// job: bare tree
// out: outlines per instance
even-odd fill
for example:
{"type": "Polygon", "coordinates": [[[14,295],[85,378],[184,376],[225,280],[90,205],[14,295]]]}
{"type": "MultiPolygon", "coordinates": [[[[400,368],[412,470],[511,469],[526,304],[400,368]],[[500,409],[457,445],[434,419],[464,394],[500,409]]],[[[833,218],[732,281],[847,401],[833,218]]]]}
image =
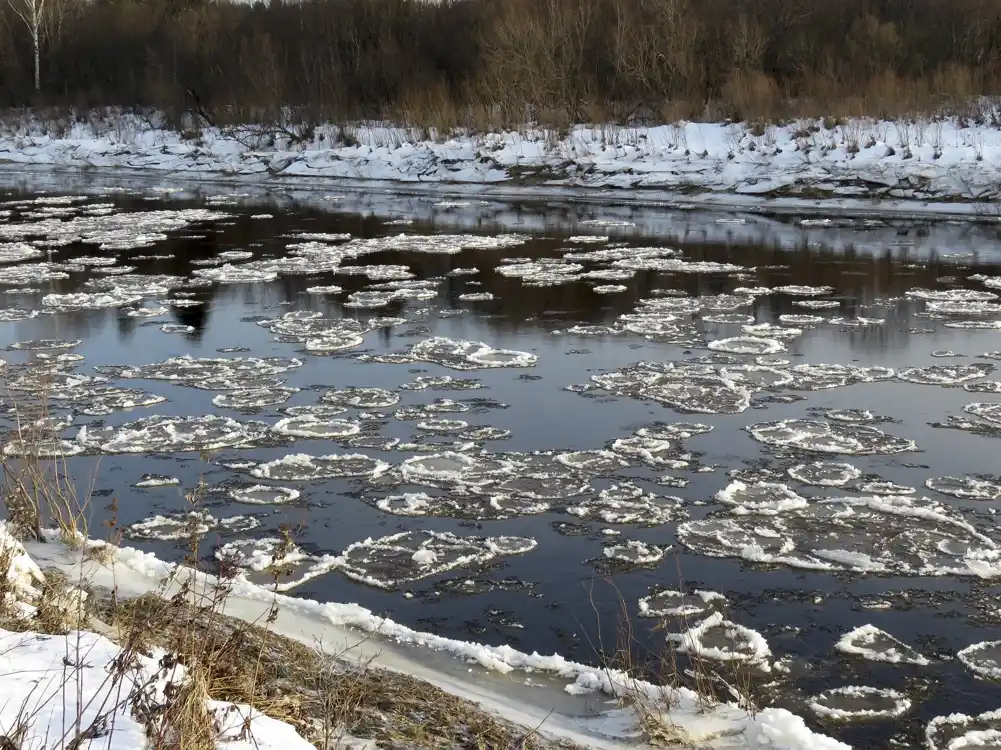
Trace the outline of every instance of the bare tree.
{"type": "Polygon", "coordinates": [[[40,68],[40,39],[45,20],[46,6],[46,0],[6,0],[11,8],[23,22],[31,35],[34,66],[34,85],[36,93],[41,93],[40,68]]]}

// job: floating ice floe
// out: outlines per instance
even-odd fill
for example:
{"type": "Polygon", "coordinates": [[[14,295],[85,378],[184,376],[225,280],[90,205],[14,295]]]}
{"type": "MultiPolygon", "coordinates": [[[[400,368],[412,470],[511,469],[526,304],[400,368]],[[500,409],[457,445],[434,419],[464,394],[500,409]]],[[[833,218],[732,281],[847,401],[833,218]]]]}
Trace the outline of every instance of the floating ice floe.
{"type": "Polygon", "coordinates": [[[851,318],[838,316],[830,318],[825,322],[831,325],[841,326],[845,328],[852,329],[866,328],[872,326],[880,326],[885,324],[885,319],[858,316],[851,318]]]}
{"type": "Polygon", "coordinates": [[[496,296],[489,292],[481,292],[477,293],[465,293],[458,296],[458,301],[469,302],[493,301],[496,296]]]}
{"type": "Polygon", "coordinates": [[[64,280],[70,278],[69,274],[58,264],[43,262],[24,264],[5,268],[3,274],[0,274],[0,286],[19,286],[57,280],[64,280]]]}
{"type": "Polygon", "coordinates": [[[277,591],[288,591],[306,582],[329,572],[336,566],[336,558],[330,555],[310,555],[286,538],[265,538],[235,541],[223,545],[215,551],[215,556],[222,564],[236,569],[252,583],[277,591]]]}
{"type": "Polygon", "coordinates": [[[755,319],[753,316],[739,313],[719,313],[713,314],[703,315],[701,319],[704,323],[708,323],[720,325],[744,325],[754,323],[755,319]]]}
{"type": "Polygon", "coordinates": [[[236,502],[255,505],[277,505],[291,503],[300,498],[300,493],[297,489],[279,486],[258,484],[231,488],[228,492],[228,496],[236,502]]]}
{"type": "Polygon", "coordinates": [[[779,321],[784,324],[788,325],[804,327],[812,327],[824,322],[825,318],[816,315],[802,314],[780,314],[779,321]]]}
{"type": "Polygon", "coordinates": [[[339,406],[320,404],[308,404],[286,407],[281,410],[284,414],[291,416],[310,416],[320,419],[326,419],[338,416],[347,413],[347,408],[339,406]]]}
{"type": "MultiPolygon", "coordinates": [[[[608,268],[588,271],[579,275],[580,280],[601,281],[629,281],[636,275],[636,271],[629,269],[608,268]]],[[[594,287],[595,291],[598,288],[594,287]]],[[[622,287],[623,290],[627,287],[622,287]]]]}
{"type": "Polygon", "coordinates": [[[326,233],[304,232],[299,232],[287,236],[291,238],[306,242],[336,243],[349,241],[353,236],[349,233],[326,233]]]}
{"type": "Polygon", "coordinates": [[[344,302],[344,307],[366,309],[375,309],[386,307],[399,298],[394,291],[359,291],[349,294],[346,302],[344,302]]]}
{"type": "Polygon", "coordinates": [[[294,437],[324,439],[334,439],[343,438],[358,434],[361,430],[361,423],[353,420],[334,418],[321,418],[310,415],[302,415],[285,418],[276,423],[272,429],[279,434],[294,437]]]}
{"type": "Polygon", "coordinates": [[[733,381],[721,376],[712,368],[707,369],[696,366],[676,366],[670,363],[664,364],[640,363],[629,368],[594,376],[590,379],[599,387],[613,394],[646,400],[653,400],[683,412],[732,414],[741,412],[749,408],[751,392],[733,381]]]}
{"type": "Polygon", "coordinates": [[[257,529],[261,524],[260,520],[253,516],[236,516],[223,519],[218,519],[207,512],[199,510],[168,516],[156,515],[128,526],[125,531],[126,535],[133,538],[167,541],[192,538],[199,538],[211,531],[231,533],[241,533],[257,529]]]}
{"type": "Polygon", "coordinates": [[[376,409],[385,408],[395,405],[400,399],[399,395],[391,391],[379,388],[369,387],[350,387],[340,390],[333,390],[325,392],[320,399],[323,404],[327,405],[360,409],[376,409]]]}
{"type": "Polygon", "coordinates": [[[977,301],[930,301],[925,305],[930,312],[951,316],[991,316],[1001,315],[1001,305],[995,302],[977,301]]]}
{"type": "Polygon", "coordinates": [[[1001,320],[949,320],[944,323],[944,327],[956,329],[981,330],[997,330],[1001,329],[1001,320]]]}
{"type": "Polygon", "coordinates": [[[475,495],[463,494],[433,495],[423,492],[413,492],[377,497],[368,492],[363,499],[384,512],[399,516],[416,517],[423,516],[442,517],[471,520],[495,520],[544,513],[551,509],[549,501],[535,499],[522,495],[504,493],[475,495]]]}
{"type": "Polygon", "coordinates": [[[524,472],[498,482],[492,489],[494,491],[535,500],[547,501],[562,500],[586,494],[592,491],[588,480],[577,475],[543,470],[539,468],[535,470],[525,467],[524,472]]]}
{"type": "Polygon", "coordinates": [[[966,392],[977,393],[1001,394],[1001,381],[984,381],[973,383],[964,383],[963,387],[966,392]]]}
{"type": "Polygon", "coordinates": [[[173,334],[184,333],[191,333],[196,330],[194,326],[171,323],[166,323],[160,326],[160,330],[165,333],[173,334]]]}
{"type": "Polygon", "coordinates": [[[377,539],[370,539],[350,545],[336,559],[336,567],[349,578],[378,588],[391,589],[411,582],[459,568],[484,565],[502,557],[527,553],[537,546],[535,539],[508,536],[496,537],[461,537],[450,533],[424,532],[404,532],[377,539]]]}
{"type": "Polygon", "coordinates": [[[83,452],[85,447],[78,443],[51,437],[45,437],[33,438],[16,438],[5,444],[2,451],[3,456],[45,458],[56,458],[72,456],[83,452]]]}
{"type": "Polygon", "coordinates": [[[626,268],[641,271],[652,271],[666,273],[691,274],[734,274],[752,271],[752,268],[733,264],[704,261],[688,261],[678,258],[635,257],[612,261],[613,267],[626,268]]]}
{"type": "MultiPolygon", "coordinates": [[[[739,513],[715,514],[704,519],[681,524],[678,529],[679,540],[691,550],[708,556],[741,558],[749,562],[768,563],[815,570],[846,570],[861,573],[943,576],[960,575],[993,578],[1001,576],[1001,550],[996,542],[978,531],[952,509],[929,500],[897,496],[873,496],[811,499],[806,503],[778,488],[771,496],[771,506],[786,504],[779,512],[768,507],[767,483],[763,489],[759,485],[739,513]],[[752,503],[762,504],[764,510],[757,512],[752,503]]],[[[731,492],[736,502],[742,498],[740,485],[731,492]]]]}
{"type": "Polygon", "coordinates": [[[42,251],[35,247],[26,243],[20,242],[12,243],[0,243],[0,264],[15,263],[40,257],[43,255],[42,251]]]}
{"type": "MultiPolygon", "coordinates": [[[[164,295],[186,284],[191,284],[191,280],[184,277],[162,274],[128,274],[109,278],[103,278],[91,279],[84,284],[85,288],[91,291],[112,293],[119,296],[136,296],[142,298],[164,295]]],[[[181,300],[170,300],[173,305],[181,300]]]]}
{"type": "Polygon", "coordinates": [[[603,556],[605,560],[614,562],[628,566],[649,566],[656,565],[662,561],[670,550],[670,546],[659,546],[636,540],[629,540],[622,543],[608,545],[603,550],[603,556]]]}
{"type": "Polygon", "coordinates": [[[885,662],[898,664],[903,663],[924,666],[930,663],[928,659],[911,648],[884,631],[872,625],[863,625],[842,636],[835,646],[837,650],[847,654],[859,656],[871,661],[885,662]]]}
{"type": "Polygon", "coordinates": [[[525,352],[501,349],[496,349],[482,342],[455,340],[440,337],[427,339],[413,346],[410,351],[410,356],[415,360],[431,362],[457,370],[470,370],[509,367],[530,367],[535,365],[538,359],[536,355],[525,352]]]}
{"type": "Polygon", "coordinates": [[[956,713],[946,716],[935,717],[926,728],[926,745],[929,750],[995,750],[1001,746],[1001,709],[972,716],[956,713]]]}
{"type": "Polygon", "coordinates": [[[628,466],[628,462],[611,451],[599,450],[575,451],[561,453],[555,456],[555,460],[567,468],[576,471],[592,474],[613,474],[628,466]]]}
{"type": "MultiPolygon", "coordinates": [[[[115,378],[163,380],[205,389],[226,391],[253,388],[258,381],[299,367],[303,364],[299,359],[274,357],[270,358],[196,358],[189,356],[181,356],[143,366],[106,366],[95,368],[98,372],[115,378]]],[[[274,387],[274,383],[269,382],[266,387],[274,387]]]]}
{"type": "Polygon", "coordinates": [[[699,423],[678,422],[674,423],[654,423],[636,430],[636,436],[664,440],[680,440],[711,432],[715,428],[711,425],[699,423]]]}
{"type": "Polygon", "coordinates": [[[332,285],[327,285],[325,286],[316,286],[308,287],[305,291],[309,294],[317,295],[330,294],[340,294],[344,291],[343,287],[332,285]]]}
{"type": "Polygon", "coordinates": [[[859,492],[875,495],[893,495],[904,496],[916,494],[916,488],[898,484],[891,481],[870,481],[862,484],[859,488],[859,492]]]}
{"type": "Polygon", "coordinates": [[[447,419],[430,419],[420,421],[415,425],[418,430],[442,434],[452,434],[462,432],[469,428],[469,423],[463,420],[447,419]]]}
{"type": "Polygon", "coordinates": [[[838,422],[824,422],[802,419],[788,419],[779,421],[755,424],[745,428],[755,440],[775,448],[789,448],[811,452],[851,455],[885,455],[918,450],[914,441],[890,435],[872,426],[838,422]]]}
{"type": "Polygon", "coordinates": [[[816,310],[831,309],[835,309],[840,307],[840,303],[836,300],[796,300],[791,304],[806,309],[816,310]]]}
{"type": "Polygon", "coordinates": [[[777,325],[765,322],[766,323],[750,324],[742,325],[742,332],[747,335],[760,338],[787,339],[795,338],[802,335],[803,330],[799,328],[777,325]]]}
{"type": "Polygon", "coordinates": [[[671,463],[677,459],[678,452],[672,442],[668,439],[649,436],[635,436],[633,437],[616,439],[610,446],[612,451],[628,458],[635,458],[654,466],[671,463]]]}
{"type": "Polygon", "coordinates": [[[156,405],[167,401],[165,397],[138,390],[87,382],[76,385],[71,384],[50,390],[47,396],[53,403],[60,405],[69,405],[83,414],[91,416],[104,416],[114,412],[156,405]]]}
{"type": "Polygon", "coordinates": [[[928,478],[925,483],[926,487],[943,494],[966,499],[987,500],[994,500],[1001,499],[1001,478],[996,477],[991,479],[968,477],[946,477],[928,478]]]}
{"type": "Polygon", "coordinates": [[[337,454],[318,456],[300,453],[287,455],[279,459],[258,464],[250,470],[251,475],[259,478],[283,481],[308,481],[322,479],[354,477],[375,477],[387,471],[389,467],[387,463],[362,454],[337,454]]]}
{"type": "Polygon", "coordinates": [[[755,336],[740,336],[710,341],[707,345],[710,350],[745,355],[768,355],[786,351],[786,345],[781,341],[770,338],[762,338],[755,336]]]}
{"type": "Polygon", "coordinates": [[[402,407],[396,410],[393,415],[395,419],[404,421],[423,420],[433,418],[439,418],[441,414],[462,413],[468,412],[470,408],[467,404],[447,398],[439,398],[427,404],[402,407]]]}
{"type": "Polygon", "coordinates": [[[106,453],[164,453],[250,447],[266,441],[269,431],[266,424],[255,422],[242,422],[217,415],[178,417],[156,415],[114,426],[82,428],[75,441],[82,447],[106,453]]]}
{"type": "Polygon", "coordinates": [[[850,686],[826,690],[809,700],[808,705],[812,711],[823,718],[841,721],[852,721],[896,718],[907,712],[911,706],[911,700],[897,690],[860,686],[850,686]]]}
{"type": "Polygon", "coordinates": [[[959,385],[969,381],[984,378],[996,369],[992,363],[973,363],[971,364],[943,365],[936,365],[920,368],[911,368],[902,370],[897,373],[898,378],[911,383],[937,385],[959,385]]]}
{"type": "Polygon", "coordinates": [[[755,665],[767,671],[771,671],[768,662],[771,652],[766,640],[757,632],[748,628],[726,620],[721,612],[714,612],[699,624],[679,634],[669,634],[668,639],[677,642],[677,650],[693,657],[728,662],[741,662],[755,665]]]}
{"type": "Polygon", "coordinates": [[[0,311],[0,322],[16,322],[33,319],[39,315],[38,310],[26,310],[19,308],[2,308],[0,311]]]}
{"type": "Polygon", "coordinates": [[[167,314],[170,310],[166,307],[159,306],[155,307],[143,307],[131,309],[125,311],[128,317],[147,318],[159,317],[167,314]]]}
{"type": "Polygon", "coordinates": [[[482,389],[484,384],[475,379],[464,379],[446,375],[444,376],[416,376],[412,382],[398,386],[402,390],[411,390],[416,391],[429,390],[458,391],[482,389]]]}
{"type": "Polygon", "coordinates": [[[795,374],[787,370],[763,365],[756,364],[754,365],[741,365],[723,366],[719,368],[719,375],[724,378],[740,385],[756,391],[763,389],[780,389],[791,385],[795,379],[795,374]]]}
{"type": "Polygon", "coordinates": [[[400,265],[387,264],[383,265],[359,265],[341,266],[335,270],[338,275],[357,275],[364,276],[373,281],[407,280],[415,277],[408,266],[400,265]]]}
{"type": "Polygon", "coordinates": [[[592,287],[592,291],[597,294],[603,295],[607,295],[621,293],[627,291],[629,287],[622,285],[599,285],[592,287]]]}
{"type": "Polygon", "coordinates": [[[17,342],[8,346],[7,350],[37,351],[70,349],[80,345],[83,341],[79,340],[45,339],[36,339],[17,342]]]}
{"type": "Polygon", "coordinates": [[[231,390],[215,396],[212,401],[213,405],[222,408],[227,408],[242,412],[253,413],[266,407],[284,403],[300,389],[282,386],[273,386],[268,388],[251,388],[231,390]]]}
{"type": "Polygon", "coordinates": [[[878,420],[872,411],[861,409],[839,409],[826,411],[824,416],[828,419],[841,422],[854,423],[866,423],[878,420]]]}
{"type": "Polygon", "coordinates": [[[905,291],[905,296],[933,302],[961,303],[966,302],[982,302],[994,300],[998,298],[997,294],[985,291],[962,289],[934,290],[916,288],[905,291]]]}
{"type": "Polygon", "coordinates": [[[510,461],[486,455],[472,456],[452,451],[442,452],[408,458],[400,466],[400,472],[406,483],[464,490],[477,490],[507,478],[514,473],[515,464],[510,461]]]}
{"type": "Polygon", "coordinates": [[[644,526],[655,526],[685,518],[688,514],[681,499],[673,496],[659,496],[645,492],[639,487],[631,483],[617,483],[599,492],[597,496],[566,508],[568,514],[587,519],[597,519],[612,525],[625,524],[644,526]]]}
{"type": "Polygon", "coordinates": [[[115,289],[107,292],[55,294],[46,294],[42,299],[42,306],[55,312],[89,309],[95,309],[123,307],[135,304],[141,301],[142,296],[129,291],[115,289]]]}
{"type": "Polygon", "coordinates": [[[719,502],[732,508],[732,512],[739,514],[753,514],[773,515],[796,509],[806,508],[808,500],[794,492],[786,485],[778,483],[760,482],[750,485],[740,481],[733,481],[724,489],[719,492],[716,497],[719,502]]]}
{"type": "Polygon", "coordinates": [[[665,590],[647,596],[640,599],[638,605],[638,613],[640,617],[659,618],[674,618],[685,619],[706,617],[726,607],[727,601],[724,595],[715,592],[703,590],[696,590],[689,594],[678,590],[665,590]]]}
{"type": "Polygon", "coordinates": [[[810,485],[836,487],[843,487],[858,479],[861,475],[861,471],[851,464],[835,462],[812,462],[791,467],[787,471],[790,477],[804,484],[810,485]]]}
{"type": "Polygon", "coordinates": [[[808,297],[828,295],[834,292],[833,287],[827,286],[786,285],[773,288],[774,293],[784,294],[792,296],[804,296],[808,297]]]}
{"type": "Polygon", "coordinates": [[[181,483],[178,478],[165,475],[155,474],[144,474],[139,481],[136,482],[134,486],[138,488],[149,488],[169,486],[177,486],[181,483]]]}
{"type": "Polygon", "coordinates": [[[984,641],[962,649],[957,654],[957,658],[969,669],[981,677],[997,680],[1001,679],[1001,641],[984,641]]]}
{"type": "Polygon", "coordinates": [[[237,265],[228,263],[214,268],[199,268],[192,271],[193,275],[216,283],[229,284],[254,283],[275,281],[278,277],[278,272],[272,269],[251,264],[237,265]]]}

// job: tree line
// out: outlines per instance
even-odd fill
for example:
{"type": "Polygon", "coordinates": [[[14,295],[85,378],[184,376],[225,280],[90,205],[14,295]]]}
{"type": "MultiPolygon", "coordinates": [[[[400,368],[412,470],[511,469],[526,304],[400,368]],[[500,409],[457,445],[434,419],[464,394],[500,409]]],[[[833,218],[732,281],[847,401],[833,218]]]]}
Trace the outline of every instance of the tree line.
{"type": "Polygon", "coordinates": [[[562,126],[573,122],[780,118],[801,114],[889,116],[967,106],[976,96],[996,94],[1001,87],[1001,0],[419,0],[309,0],[250,4],[211,0],[43,0],[36,46],[25,9],[36,9],[40,0],[0,0],[0,107],[148,107],[175,114],[195,112],[212,124],[253,121],[295,112],[320,122],[383,118],[424,126],[490,128],[533,121],[562,126]]]}

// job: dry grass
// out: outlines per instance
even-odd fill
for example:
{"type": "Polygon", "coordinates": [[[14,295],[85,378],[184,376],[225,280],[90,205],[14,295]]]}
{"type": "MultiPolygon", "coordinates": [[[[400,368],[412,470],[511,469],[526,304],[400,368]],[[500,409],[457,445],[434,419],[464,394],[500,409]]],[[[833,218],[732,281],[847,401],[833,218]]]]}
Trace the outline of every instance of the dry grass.
{"type": "Polygon", "coordinates": [[[446,749],[521,750],[562,747],[503,722],[469,703],[416,678],[381,670],[368,664],[353,664],[267,630],[266,624],[252,624],[220,614],[210,606],[193,606],[183,597],[167,601],[153,594],[123,602],[105,601],[98,607],[101,615],[120,635],[121,640],[145,651],[158,646],[176,654],[179,661],[187,666],[203,664],[197,697],[251,704],[269,716],[287,722],[318,747],[337,747],[336,740],[345,734],[377,740],[387,750],[410,748],[446,749]]]}
{"type": "MultiPolygon", "coordinates": [[[[602,618],[597,607],[593,588],[589,597],[595,617],[593,630],[599,634],[599,642],[590,644],[598,656],[609,680],[624,693],[623,702],[635,711],[645,740],[657,747],[674,748],[690,748],[693,744],[686,732],[671,720],[675,704],[665,698],[652,697],[634,681],[643,681],[668,688],[687,687],[698,693],[698,710],[706,714],[725,702],[735,702],[753,717],[757,711],[756,678],[754,666],[739,661],[721,662],[692,655],[680,655],[671,639],[662,637],[669,634],[668,624],[663,621],[653,624],[652,631],[663,646],[652,650],[647,640],[637,635],[635,623],[626,600],[612,580],[604,580],[618,598],[618,613],[615,645],[607,645],[600,640],[602,618]]],[[[683,632],[698,625],[702,617],[685,615],[671,620],[670,631],[683,632]]],[[[678,565],[676,591],[690,591],[678,565]]],[[[722,610],[725,621],[733,620],[727,607],[722,610]]],[[[581,630],[586,633],[590,629],[582,625],[581,630]]]]}

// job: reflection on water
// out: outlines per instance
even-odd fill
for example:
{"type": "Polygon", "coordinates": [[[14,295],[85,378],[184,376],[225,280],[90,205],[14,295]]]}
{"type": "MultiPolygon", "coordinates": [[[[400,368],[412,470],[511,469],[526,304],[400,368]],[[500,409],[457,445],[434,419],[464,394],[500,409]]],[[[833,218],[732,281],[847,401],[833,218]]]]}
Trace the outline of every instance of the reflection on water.
{"type": "MultiPolygon", "coordinates": [[[[681,605],[717,619],[672,626],[688,655],[762,663],[775,685],[761,695],[821,721],[844,711],[899,719],[827,729],[862,747],[914,746],[933,715],[996,709],[1001,692],[950,657],[972,644],[996,639],[1001,545],[995,522],[1001,408],[994,404],[1001,314],[989,281],[1001,275],[1001,242],[992,226],[855,222],[847,226],[624,207],[487,203],[436,209],[429,198],[346,194],[335,200],[265,196],[219,198],[89,185],[80,200],[30,202],[32,194],[9,194],[0,269],[0,332],[11,399],[29,404],[38,384],[18,366],[32,357],[50,370],[52,417],[46,451],[66,454],[83,484],[97,472],[96,497],[113,496],[133,544],[178,558],[192,525],[209,534],[205,563],[242,566],[254,580],[269,580],[282,525],[295,529],[290,590],[309,598],[355,601],[411,625],[457,637],[594,660],[593,643],[614,641],[621,595],[636,616],[640,651],[668,647],[657,618],[681,605]],[[868,624],[918,658],[901,664],[834,647],[842,635],[868,624]],[[202,479],[206,486],[205,509],[191,516],[183,494],[202,479]]],[[[9,440],[8,454],[30,449],[9,440]]]]}

